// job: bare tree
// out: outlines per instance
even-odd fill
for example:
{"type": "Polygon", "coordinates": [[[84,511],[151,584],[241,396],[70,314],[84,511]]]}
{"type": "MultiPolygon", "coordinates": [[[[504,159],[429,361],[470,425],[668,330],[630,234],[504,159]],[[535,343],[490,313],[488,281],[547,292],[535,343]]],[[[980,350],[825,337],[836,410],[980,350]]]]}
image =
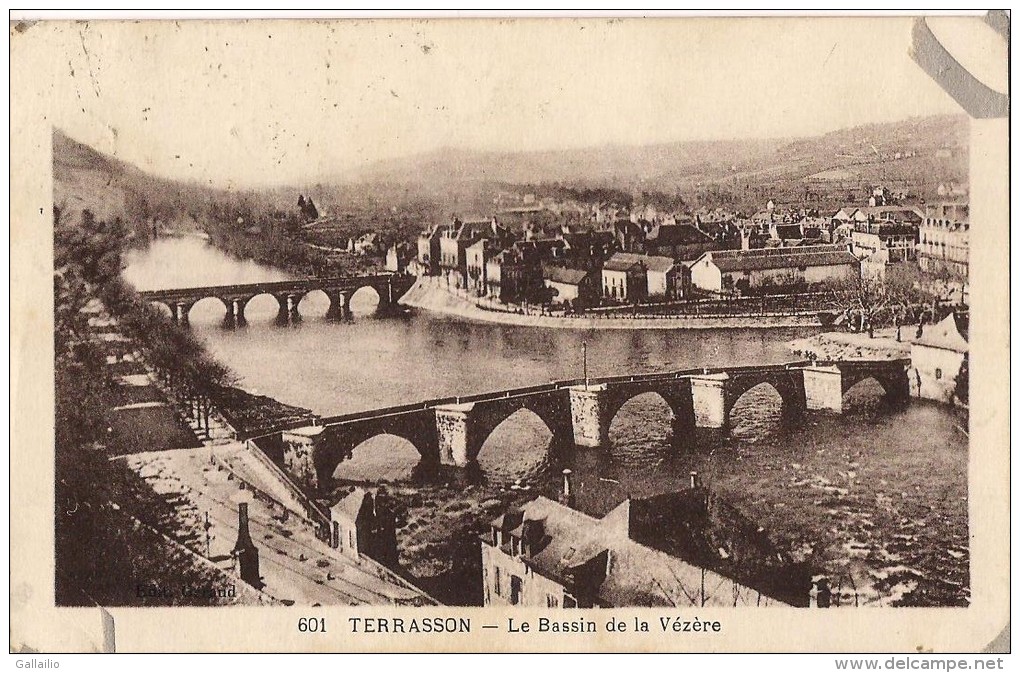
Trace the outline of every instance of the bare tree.
{"type": "Polygon", "coordinates": [[[841,312],[843,320],[855,331],[868,332],[872,337],[876,319],[880,314],[889,310],[892,299],[885,284],[877,279],[864,276],[859,276],[844,280],[832,286],[833,304],[834,308],[841,312]]]}

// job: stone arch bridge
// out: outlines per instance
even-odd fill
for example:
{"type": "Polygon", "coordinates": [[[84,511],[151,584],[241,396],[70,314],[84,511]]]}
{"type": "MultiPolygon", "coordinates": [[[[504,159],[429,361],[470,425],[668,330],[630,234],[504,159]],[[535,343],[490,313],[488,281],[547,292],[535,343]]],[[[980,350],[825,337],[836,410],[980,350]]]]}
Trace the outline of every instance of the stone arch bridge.
{"type": "Polygon", "coordinates": [[[230,285],[143,291],[138,293],[144,300],[166,306],[176,322],[187,323],[190,310],[200,300],[212,297],[219,299],[226,309],[225,323],[238,325],[245,322],[244,311],[247,304],[256,296],[266,294],[273,296],[278,302],[280,320],[290,320],[298,317],[298,305],[307,294],[319,289],[328,296],[330,301],[327,317],[335,319],[351,318],[350,299],[361,288],[372,287],[380,298],[378,311],[384,312],[392,308],[400,297],[408,291],[414,282],[414,278],[404,274],[378,274],[355,277],[317,278],[230,285]]]}
{"type": "Polygon", "coordinates": [[[317,419],[311,427],[306,423],[276,429],[283,437],[285,467],[298,479],[313,488],[328,485],[337,466],[363,442],[380,435],[392,435],[406,439],[418,450],[424,462],[465,466],[475,461],[489,435],[506,419],[523,408],[537,415],[552,433],[554,442],[601,448],[609,445],[609,428],[617,412],[628,400],[645,393],[655,393],[668,403],[674,434],[678,436],[694,427],[728,429],[734,405],[743,393],[760,384],[772,385],[782,398],[785,413],[797,413],[807,410],[827,410],[841,414],[843,396],[854,384],[869,378],[877,381],[890,399],[901,403],[909,399],[908,369],[910,360],[816,362],[802,361],[772,365],[731,367],[561,381],[543,385],[462,397],[436,399],[413,404],[317,419]]]}

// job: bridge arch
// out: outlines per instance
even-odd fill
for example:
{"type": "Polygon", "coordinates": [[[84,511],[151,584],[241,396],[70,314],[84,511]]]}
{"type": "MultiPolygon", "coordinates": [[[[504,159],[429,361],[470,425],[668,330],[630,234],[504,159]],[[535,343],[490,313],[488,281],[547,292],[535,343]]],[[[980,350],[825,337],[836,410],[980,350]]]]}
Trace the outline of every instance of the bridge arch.
{"type": "Polygon", "coordinates": [[[365,284],[353,289],[353,291],[346,293],[347,309],[348,313],[361,314],[363,315],[375,313],[384,305],[386,294],[385,288],[381,289],[372,284],[365,284]]]}
{"type": "Polygon", "coordinates": [[[267,291],[263,291],[246,297],[242,300],[243,304],[239,307],[242,311],[238,318],[243,318],[244,320],[268,318],[274,318],[280,313],[280,306],[278,297],[267,291]]]}
{"type": "Polygon", "coordinates": [[[408,441],[415,449],[424,463],[439,463],[439,455],[435,416],[430,410],[421,412],[376,416],[326,426],[322,436],[315,444],[314,463],[319,484],[330,484],[339,464],[352,456],[355,449],[372,438],[389,435],[408,441]]]}
{"type": "Polygon", "coordinates": [[[300,310],[302,315],[309,315],[313,313],[317,315],[328,315],[331,309],[333,301],[324,288],[312,288],[298,299],[295,307],[300,310]]]}
{"type": "Polygon", "coordinates": [[[782,409],[784,413],[794,413],[802,411],[806,406],[805,394],[802,374],[798,371],[787,371],[773,372],[760,376],[739,376],[731,377],[727,384],[726,391],[725,412],[727,419],[734,407],[743,395],[753,389],[763,384],[767,384],[778,394],[782,401],[782,409]]]}
{"type": "Polygon", "coordinates": [[[610,427],[622,408],[630,402],[641,396],[647,395],[654,396],[667,405],[672,413],[676,416],[680,403],[668,394],[663,391],[652,389],[639,389],[635,390],[629,390],[622,394],[612,396],[606,409],[606,419],[607,427],[610,427]]]}
{"type": "Polygon", "coordinates": [[[422,460],[422,451],[412,440],[390,432],[380,432],[351,445],[344,453],[343,459],[336,463],[331,477],[362,481],[385,479],[401,479],[410,476],[414,469],[422,460]]]}
{"type": "Polygon", "coordinates": [[[476,460],[485,442],[497,428],[520,411],[527,410],[540,419],[552,436],[554,442],[571,438],[573,430],[571,421],[569,397],[566,391],[557,391],[551,395],[530,395],[508,398],[499,398],[478,404],[472,416],[473,420],[471,431],[472,440],[468,455],[469,462],[476,460]]]}
{"type": "Polygon", "coordinates": [[[897,382],[890,376],[872,372],[843,372],[841,383],[842,387],[842,392],[844,396],[852,389],[859,384],[869,381],[876,383],[882,388],[884,394],[887,395],[894,393],[897,387],[897,382]]]}
{"type": "Polygon", "coordinates": [[[170,305],[168,301],[157,299],[150,299],[147,303],[153,310],[157,311],[166,318],[174,318],[175,307],[170,305]]]}
{"type": "Polygon", "coordinates": [[[217,303],[222,307],[223,311],[222,317],[230,315],[232,310],[232,306],[228,300],[223,297],[216,295],[207,295],[193,302],[183,304],[184,313],[181,317],[189,322],[191,322],[195,316],[195,311],[196,307],[200,307],[197,313],[200,317],[205,313],[213,314],[211,307],[217,303]]]}
{"type": "Polygon", "coordinates": [[[506,416],[488,431],[484,438],[479,440],[477,453],[471,458],[482,470],[487,478],[509,482],[531,471],[545,460],[552,446],[557,442],[557,436],[549,421],[527,406],[522,406],[506,416]]]}
{"type": "Polygon", "coordinates": [[[635,429],[644,428],[638,435],[640,440],[657,442],[669,438],[676,440],[684,433],[684,429],[693,426],[693,415],[687,411],[691,404],[686,405],[674,395],[655,390],[638,391],[618,399],[610,411],[612,415],[607,415],[606,430],[610,446],[618,446],[622,440],[623,445],[636,440],[635,429]],[[626,428],[625,436],[621,437],[621,428],[626,428]]]}

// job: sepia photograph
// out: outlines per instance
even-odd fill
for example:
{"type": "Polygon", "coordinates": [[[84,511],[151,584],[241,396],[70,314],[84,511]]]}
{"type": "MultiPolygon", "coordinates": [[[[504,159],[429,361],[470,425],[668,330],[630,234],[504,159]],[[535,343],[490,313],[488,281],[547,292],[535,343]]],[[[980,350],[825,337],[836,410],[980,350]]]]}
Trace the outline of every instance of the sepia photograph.
{"type": "MultiPolygon", "coordinates": [[[[231,619],[242,607],[286,608],[301,632],[465,634],[504,638],[518,625],[548,634],[604,632],[613,609],[636,609],[658,631],[660,617],[718,632],[732,613],[761,625],[790,615],[936,615],[974,609],[980,576],[971,551],[982,522],[973,517],[975,462],[1008,455],[1008,446],[972,445],[971,350],[971,314],[971,200],[982,189],[975,165],[1005,184],[1008,164],[981,164],[977,124],[1009,114],[1005,69],[969,74],[954,26],[977,30],[1004,57],[1008,17],[995,12],[972,17],[757,17],[11,21],[11,55],[37,55],[54,103],[33,118],[46,205],[26,201],[38,224],[44,282],[52,286],[52,332],[17,337],[52,361],[51,444],[31,447],[51,467],[31,471],[51,552],[51,609],[98,608],[99,650],[114,649],[121,622],[160,608],[203,608],[202,617],[231,619]]],[[[983,199],[999,210],[976,221],[975,235],[1001,256],[1008,239],[1005,191],[983,199]]],[[[1009,348],[984,355],[984,367],[1005,376],[1009,348]]],[[[560,649],[627,649],[574,637],[560,649]]],[[[1005,297],[1009,278],[999,277],[975,289],[1005,297]]],[[[974,318],[1009,332],[1007,313],[974,318]]],[[[31,84],[28,67],[12,73],[12,86],[31,84]]],[[[11,480],[29,477],[15,462],[11,480]]]]}

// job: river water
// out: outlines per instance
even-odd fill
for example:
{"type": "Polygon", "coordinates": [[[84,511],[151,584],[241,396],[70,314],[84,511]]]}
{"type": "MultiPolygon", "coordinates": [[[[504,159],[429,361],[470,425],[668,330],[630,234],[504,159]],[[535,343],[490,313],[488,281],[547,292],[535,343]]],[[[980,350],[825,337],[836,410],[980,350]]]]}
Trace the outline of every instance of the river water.
{"type": "MultiPolygon", "coordinates": [[[[578,507],[598,517],[628,496],[642,497],[686,487],[692,470],[769,530],[828,571],[848,577],[865,603],[927,605],[965,604],[969,595],[966,484],[967,451],[966,420],[941,407],[916,403],[899,410],[887,409],[874,382],[863,382],[848,393],[843,417],[814,413],[795,421],[782,417],[779,396],[768,386],[753,388],[736,404],[731,435],[669,438],[668,407],[654,395],[639,396],[622,407],[610,428],[611,449],[550,448],[550,433],[532,412],[519,411],[497,428],[484,445],[473,478],[493,488],[527,488],[550,495],[564,466],[573,470],[578,507]]],[[[368,288],[352,298],[353,323],[326,322],[327,297],[312,293],[300,303],[301,321],[291,326],[274,325],[278,307],[272,296],[255,297],[246,308],[247,327],[232,330],[223,328],[224,307],[214,298],[197,303],[190,314],[190,324],[214,355],[233,370],[242,388],[329,415],[424,400],[538,384],[582,375],[582,342],[587,344],[589,375],[596,376],[708,366],[773,363],[794,360],[784,344],[813,330],[575,330],[510,327],[419,313],[383,318],[373,316],[377,296],[368,288]]],[[[286,273],[233,259],[198,238],[170,238],[129,254],[125,277],[140,290],[286,279],[286,273]]],[[[406,483],[419,457],[405,440],[382,436],[365,442],[337,469],[337,479],[406,483]]]]}

